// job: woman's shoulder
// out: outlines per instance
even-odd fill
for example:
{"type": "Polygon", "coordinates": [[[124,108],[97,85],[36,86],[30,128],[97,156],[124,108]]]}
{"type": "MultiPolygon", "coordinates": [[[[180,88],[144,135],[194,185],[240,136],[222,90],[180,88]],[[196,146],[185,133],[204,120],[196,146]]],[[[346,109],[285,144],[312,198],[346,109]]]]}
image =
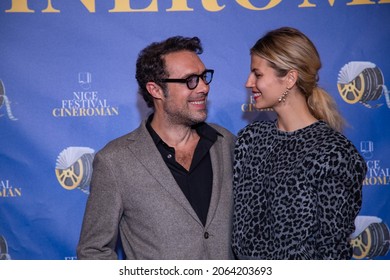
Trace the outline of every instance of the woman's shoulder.
{"type": "Polygon", "coordinates": [[[321,136],[317,138],[321,141],[318,146],[322,155],[327,155],[332,157],[336,157],[336,155],[346,160],[350,160],[355,161],[364,162],[364,160],[360,154],[358,150],[349,138],[342,133],[334,130],[325,124],[322,129],[321,136]]]}
{"type": "Polygon", "coordinates": [[[351,148],[355,148],[353,144],[344,134],[333,129],[324,122],[322,122],[322,124],[318,137],[321,141],[327,142],[334,147],[339,149],[340,148],[345,148],[349,149],[351,148]]]}
{"type": "Polygon", "coordinates": [[[256,121],[250,124],[249,124],[239,131],[237,136],[236,145],[236,149],[249,149],[254,146],[261,147],[264,143],[265,139],[270,139],[272,131],[276,129],[275,122],[269,121],[256,121]]]}
{"type": "Polygon", "coordinates": [[[241,137],[248,134],[252,135],[255,134],[266,133],[275,128],[275,121],[254,121],[246,126],[238,132],[238,136],[241,137]]]}

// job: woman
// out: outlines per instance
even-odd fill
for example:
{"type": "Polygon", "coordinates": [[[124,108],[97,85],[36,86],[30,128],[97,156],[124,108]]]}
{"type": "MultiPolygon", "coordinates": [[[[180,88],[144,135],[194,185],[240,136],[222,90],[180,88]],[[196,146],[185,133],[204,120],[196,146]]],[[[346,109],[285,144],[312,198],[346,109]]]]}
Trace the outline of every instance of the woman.
{"type": "Polygon", "coordinates": [[[249,125],[239,132],[235,150],[234,177],[234,199],[233,250],[238,259],[351,259],[352,249],[349,238],[354,230],[354,221],[361,207],[362,197],[362,183],[366,173],[366,164],[352,143],[340,133],[343,123],[342,118],[336,109],[335,103],[328,94],[317,86],[318,72],[321,66],[319,55],[314,45],[306,36],[296,29],[285,27],[267,33],[251,48],[251,71],[245,86],[252,90],[256,108],[260,109],[271,108],[276,112],[277,117],[276,121],[258,121],[249,125]]]}

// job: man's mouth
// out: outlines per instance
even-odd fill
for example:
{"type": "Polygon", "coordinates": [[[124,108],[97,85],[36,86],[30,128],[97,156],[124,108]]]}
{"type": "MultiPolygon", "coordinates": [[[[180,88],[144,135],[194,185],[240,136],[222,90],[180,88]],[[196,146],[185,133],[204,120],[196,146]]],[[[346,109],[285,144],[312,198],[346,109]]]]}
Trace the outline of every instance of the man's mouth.
{"type": "Polygon", "coordinates": [[[193,100],[188,102],[192,104],[195,105],[202,105],[206,104],[206,99],[202,99],[200,100],[193,100]]]}

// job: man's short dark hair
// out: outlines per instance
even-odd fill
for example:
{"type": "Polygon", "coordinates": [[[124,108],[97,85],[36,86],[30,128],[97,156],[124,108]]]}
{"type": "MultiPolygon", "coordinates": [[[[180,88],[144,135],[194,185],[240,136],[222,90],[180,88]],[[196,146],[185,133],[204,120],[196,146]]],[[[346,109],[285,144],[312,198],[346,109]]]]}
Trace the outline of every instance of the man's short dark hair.
{"type": "Polygon", "coordinates": [[[197,54],[201,54],[203,50],[200,39],[196,37],[191,38],[179,36],[175,36],[160,42],[155,42],[146,47],[139,53],[136,65],[136,77],[139,87],[139,94],[141,94],[149,107],[154,107],[153,99],[145,87],[148,82],[154,82],[161,86],[164,91],[166,90],[166,84],[161,82],[162,79],[167,78],[168,74],[166,70],[164,56],[168,54],[180,51],[189,51],[194,52],[197,54]]]}

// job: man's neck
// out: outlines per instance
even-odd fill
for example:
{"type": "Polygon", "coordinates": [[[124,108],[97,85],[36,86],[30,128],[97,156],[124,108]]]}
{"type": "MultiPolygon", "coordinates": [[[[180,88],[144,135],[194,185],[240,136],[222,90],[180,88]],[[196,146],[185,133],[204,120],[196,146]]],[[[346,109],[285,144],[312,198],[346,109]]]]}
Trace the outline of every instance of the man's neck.
{"type": "Polygon", "coordinates": [[[151,122],[151,126],[164,142],[168,145],[172,147],[178,147],[185,146],[189,143],[193,141],[198,141],[199,137],[195,129],[188,125],[182,124],[174,124],[161,118],[156,118],[155,115],[151,122]]]}

